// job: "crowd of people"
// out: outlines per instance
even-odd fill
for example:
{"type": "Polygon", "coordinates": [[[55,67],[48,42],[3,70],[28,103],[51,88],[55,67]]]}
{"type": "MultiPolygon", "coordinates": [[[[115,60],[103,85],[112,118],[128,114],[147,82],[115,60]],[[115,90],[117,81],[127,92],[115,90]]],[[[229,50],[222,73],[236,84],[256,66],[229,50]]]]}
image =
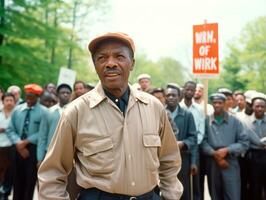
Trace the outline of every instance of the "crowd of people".
{"type": "MultiPolygon", "coordinates": [[[[182,161],[178,177],[183,186],[182,200],[197,200],[204,199],[204,181],[207,177],[210,196],[212,200],[241,200],[252,199],[261,200],[266,199],[266,175],[265,171],[266,163],[266,95],[254,90],[232,92],[229,88],[221,88],[209,96],[210,104],[204,101],[204,85],[188,80],[182,87],[175,83],[168,83],[165,88],[153,88],[151,83],[152,77],[147,74],[140,74],[137,79],[137,83],[131,86],[136,89],[146,94],[138,99],[146,104],[146,99],[152,98],[163,106],[173,129],[166,138],[162,133],[161,139],[147,131],[144,135],[143,141],[145,147],[162,148],[160,164],[164,166],[164,173],[170,170],[170,161],[177,166],[171,170],[178,169],[178,165],[172,158],[177,155],[169,154],[174,150],[173,141],[168,141],[173,130],[182,161]],[[163,143],[173,145],[167,148],[163,143]]],[[[24,86],[24,99],[21,98],[22,90],[17,86],[10,86],[6,91],[1,88],[0,95],[1,99],[0,104],[0,200],[7,200],[13,189],[13,200],[32,200],[36,185],[38,168],[40,167],[41,188],[46,188],[46,192],[50,192],[44,179],[52,179],[53,177],[47,175],[53,161],[55,162],[59,171],[65,172],[77,163],[72,158],[79,157],[80,166],[77,170],[80,175],[89,169],[83,169],[82,165],[90,167],[95,176],[102,171],[95,166],[87,164],[86,157],[97,154],[96,147],[104,152],[115,147],[112,141],[105,137],[98,141],[93,138],[82,141],[77,140],[75,143],[87,141],[91,148],[84,155],[74,154],[70,148],[69,152],[73,154],[70,160],[66,158],[62,160],[52,160],[64,154],[55,150],[62,150],[74,145],[65,137],[72,134],[70,119],[85,129],[86,123],[97,123],[88,128],[93,132],[103,123],[108,127],[116,127],[115,123],[121,122],[121,117],[117,115],[114,119],[108,118],[111,111],[105,104],[96,111],[88,110],[96,116],[89,116],[78,113],[75,105],[60,121],[63,111],[75,101],[81,108],[80,112],[93,108],[102,100],[101,95],[110,100],[121,112],[125,118],[134,117],[126,115],[129,92],[128,88],[120,99],[113,99],[113,95],[94,86],[87,84],[82,81],[76,81],[73,86],[64,83],[56,86],[52,82],[43,87],[36,84],[28,84],[24,86]],[[80,99],[90,91],[91,100],[88,105],[80,99]],[[80,116],[75,115],[87,116],[82,122],[77,120],[80,116]],[[54,132],[58,132],[57,138],[53,140],[54,132]],[[45,157],[49,157],[43,166],[42,163],[45,157]],[[59,153],[55,156],[49,154],[59,153]],[[85,104],[90,108],[84,108],[85,104]]],[[[155,107],[149,107],[149,113],[142,112],[147,108],[140,110],[141,121],[136,124],[124,123],[132,129],[141,130],[145,126],[152,128],[149,124],[149,118],[156,120],[157,116],[164,117],[155,107]],[[154,117],[149,114],[154,111],[154,117]]],[[[69,174],[68,188],[70,199],[76,199],[80,190],[77,186],[75,170],[69,174]]],[[[170,192],[159,190],[166,189],[166,184],[161,187],[155,187],[154,191],[159,195],[162,191],[170,200],[170,192]]],[[[111,45],[123,45],[112,41],[99,47],[102,52],[111,45]]],[[[156,168],[158,164],[154,157],[155,163],[143,163],[150,168],[156,168]]],[[[118,71],[114,71],[106,76],[111,81],[118,71]]],[[[145,155],[135,149],[137,157],[143,160],[145,155]]],[[[160,127],[167,129],[168,123],[160,121],[160,127]]],[[[105,185],[100,179],[95,181],[95,185],[105,185]]],[[[96,55],[95,63],[101,64],[101,58],[96,55]]],[[[57,176],[56,182],[63,182],[59,174],[53,174],[57,176]]],[[[168,185],[167,187],[180,188],[174,179],[175,186],[168,185]]],[[[55,184],[51,193],[56,194],[57,187],[55,184]]],[[[93,189],[87,194],[91,195],[99,191],[93,189]]],[[[122,162],[131,162],[131,153],[128,158],[122,162]]],[[[88,174],[88,177],[80,177],[85,184],[86,178],[93,176],[88,174]]],[[[108,163],[112,165],[105,156],[103,164],[108,163]]],[[[147,186],[151,183],[148,177],[143,182],[147,181],[147,186]]],[[[94,158],[98,166],[102,161],[94,158]]],[[[110,193],[100,191],[109,198],[110,193]]],[[[122,192],[128,190],[119,185],[122,192]]],[[[128,137],[134,140],[134,136],[129,134],[128,137]]],[[[137,170],[139,166],[135,166],[131,170],[137,170]]],[[[109,172],[110,167],[103,166],[109,172]]],[[[111,128],[105,132],[115,131],[111,128]]],[[[135,186],[134,180],[130,186],[135,186]]],[[[146,189],[138,186],[139,190],[146,189]]],[[[121,170],[124,174],[127,170],[121,170]]],[[[74,151],[84,151],[78,149],[74,151]]],[[[145,177],[149,175],[141,174],[145,177]]],[[[129,199],[139,199],[134,197],[129,199]]]]}

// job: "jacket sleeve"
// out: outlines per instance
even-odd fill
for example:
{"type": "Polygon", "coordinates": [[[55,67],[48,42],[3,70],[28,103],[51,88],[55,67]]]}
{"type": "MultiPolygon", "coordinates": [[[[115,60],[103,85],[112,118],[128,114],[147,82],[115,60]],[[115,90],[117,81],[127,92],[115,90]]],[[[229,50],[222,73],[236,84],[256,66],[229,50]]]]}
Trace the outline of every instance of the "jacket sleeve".
{"type": "Polygon", "coordinates": [[[197,139],[196,130],[195,122],[193,116],[191,112],[187,111],[186,115],[187,123],[186,122],[187,126],[187,136],[183,141],[186,145],[189,150],[193,148],[194,148],[197,143],[197,139]]]}
{"type": "Polygon", "coordinates": [[[236,134],[236,143],[234,143],[228,146],[229,153],[233,155],[238,156],[242,153],[244,153],[248,150],[249,146],[249,140],[247,132],[244,130],[243,125],[239,120],[235,118],[236,134]]]}
{"type": "Polygon", "coordinates": [[[205,132],[201,146],[202,150],[204,153],[205,154],[211,156],[213,156],[215,150],[213,148],[208,142],[209,130],[209,119],[210,121],[209,117],[206,117],[205,124],[205,132]]]}
{"type": "Polygon", "coordinates": [[[46,150],[47,148],[47,142],[48,138],[49,128],[50,127],[48,122],[49,118],[49,112],[47,112],[45,117],[42,120],[40,126],[40,130],[38,139],[37,152],[37,159],[38,161],[42,161],[44,159],[46,150]]]}
{"type": "Polygon", "coordinates": [[[168,200],[173,200],[173,199],[177,200],[181,197],[183,190],[182,184],[178,181],[177,175],[180,170],[181,166],[181,159],[179,149],[177,145],[176,139],[173,132],[167,116],[166,112],[162,112],[161,123],[161,127],[159,132],[160,134],[161,142],[161,146],[159,150],[159,155],[160,165],[159,169],[160,185],[160,189],[162,193],[163,199],[168,200]]]}
{"type": "Polygon", "coordinates": [[[10,139],[13,144],[15,144],[19,142],[20,141],[21,141],[20,137],[19,136],[17,128],[15,124],[15,121],[17,117],[17,112],[16,110],[12,113],[11,118],[11,119],[7,128],[6,133],[7,137],[10,139]]]}
{"type": "Polygon", "coordinates": [[[69,200],[69,195],[66,190],[67,181],[67,177],[73,167],[74,152],[75,136],[75,131],[68,120],[63,113],[58,123],[58,125],[55,131],[55,134],[49,146],[47,154],[39,169],[38,173],[39,185],[39,200],[69,200]]]}

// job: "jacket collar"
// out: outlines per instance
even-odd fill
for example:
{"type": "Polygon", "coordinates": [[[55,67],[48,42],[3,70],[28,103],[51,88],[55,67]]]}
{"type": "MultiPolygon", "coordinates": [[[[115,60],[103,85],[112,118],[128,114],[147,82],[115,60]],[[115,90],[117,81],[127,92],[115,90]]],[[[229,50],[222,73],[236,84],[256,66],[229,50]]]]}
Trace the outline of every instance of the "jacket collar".
{"type": "MultiPolygon", "coordinates": [[[[85,101],[89,103],[89,107],[92,108],[96,107],[98,105],[107,98],[107,97],[104,92],[101,82],[99,81],[95,88],[89,92],[85,95],[83,97],[85,101]]],[[[149,100],[146,94],[131,87],[131,85],[129,85],[130,93],[129,101],[132,97],[135,101],[140,101],[143,103],[148,104],[149,100]]]]}
{"type": "MultiPolygon", "coordinates": [[[[229,123],[228,122],[229,115],[228,112],[224,111],[223,122],[229,123]]],[[[215,122],[215,118],[213,113],[210,117],[210,120],[212,123],[215,122]]]]}

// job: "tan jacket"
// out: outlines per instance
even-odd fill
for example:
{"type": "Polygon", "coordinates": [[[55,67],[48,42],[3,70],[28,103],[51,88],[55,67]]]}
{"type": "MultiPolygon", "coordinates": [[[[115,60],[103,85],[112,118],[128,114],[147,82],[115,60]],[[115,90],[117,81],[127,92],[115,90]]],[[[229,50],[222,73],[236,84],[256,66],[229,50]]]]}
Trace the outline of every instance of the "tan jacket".
{"type": "Polygon", "coordinates": [[[150,191],[157,185],[160,176],[160,188],[165,199],[168,200],[179,200],[183,190],[181,183],[177,180],[177,174],[180,169],[181,161],[179,150],[172,130],[165,111],[161,103],[156,99],[150,95],[136,90],[130,87],[130,95],[125,116],[113,102],[105,96],[104,92],[100,83],[96,87],[96,88],[69,104],[62,114],[54,136],[48,150],[47,155],[39,169],[38,175],[40,187],[39,200],[49,200],[70,199],[65,189],[67,177],[73,166],[73,159],[75,159],[78,185],[84,188],[96,187],[106,192],[130,195],[140,195],[150,191]]]}

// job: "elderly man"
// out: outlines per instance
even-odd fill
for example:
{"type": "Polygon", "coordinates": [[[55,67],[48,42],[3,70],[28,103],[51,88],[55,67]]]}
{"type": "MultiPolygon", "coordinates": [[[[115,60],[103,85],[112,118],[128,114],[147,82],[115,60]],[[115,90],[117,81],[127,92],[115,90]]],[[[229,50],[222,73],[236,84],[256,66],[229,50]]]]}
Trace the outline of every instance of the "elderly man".
{"type": "Polygon", "coordinates": [[[40,130],[40,125],[43,118],[47,116],[47,109],[43,106],[39,104],[38,99],[43,90],[39,85],[35,84],[30,84],[25,86],[25,96],[26,102],[16,107],[11,117],[10,123],[6,131],[6,133],[9,138],[16,147],[15,163],[14,186],[14,191],[13,200],[28,200],[32,199],[35,185],[37,177],[37,160],[36,151],[38,138],[40,130]]]}
{"type": "Polygon", "coordinates": [[[206,126],[207,124],[205,135],[202,144],[203,152],[208,155],[210,160],[210,164],[208,174],[208,179],[211,198],[214,200],[218,200],[222,199],[227,200],[240,200],[240,171],[238,161],[238,156],[243,153],[248,149],[249,144],[247,135],[243,128],[242,123],[234,116],[229,113],[225,109],[226,96],[221,93],[213,93],[210,98],[212,102],[214,108],[214,112],[211,116],[206,119],[206,126]]]}
{"type": "Polygon", "coordinates": [[[46,156],[40,167],[38,176],[40,185],[39,200],[70,199],[66,191],[67,177],[73,166],[74,158],[77,177],[77,183],[83,188],[78,198],[80,200],[92,200],[131,199],[154,200],[161,199],[152,191],[160,179],[161,194],[165,200],[179,199],[182,192],[182,187],[177,178],[177,174],[180,169],[181,161],[178,147],[175,141],[175,137],[163,106],[155,97],[140,91],[134,90],[128,83],[129,74],[134,65],[134,42],[128,35],[121,33],[107,33],[96,38],[90,42],[89,47],[95,68],[100,80],[95,88],[67,106],[63,112],[46,156]]]}

